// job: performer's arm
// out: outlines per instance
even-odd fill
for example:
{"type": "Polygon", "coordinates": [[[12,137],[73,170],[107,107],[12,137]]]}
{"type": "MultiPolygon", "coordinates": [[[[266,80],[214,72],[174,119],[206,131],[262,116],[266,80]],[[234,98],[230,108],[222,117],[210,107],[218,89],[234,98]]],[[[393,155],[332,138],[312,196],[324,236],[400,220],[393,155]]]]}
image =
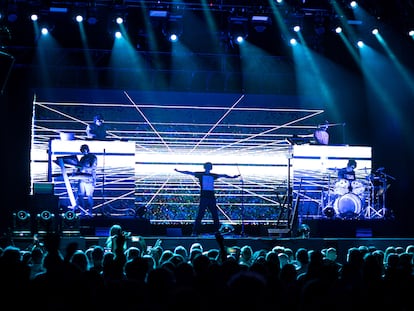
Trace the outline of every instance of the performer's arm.
{"type": "Polygon", "coordinates": [[[177,172],[180,173],[194,176],[195,174],[194,172],[190,171],[183,170],[173,169],[177,172]]]}
{"type": "Polygon", "coordinates": [[[222,177],[225,178],[230,178],[234,179],[240,177],[241,175],[239,174],[235,175],[219,174],[219,177],[222,178],[222,177]]]}

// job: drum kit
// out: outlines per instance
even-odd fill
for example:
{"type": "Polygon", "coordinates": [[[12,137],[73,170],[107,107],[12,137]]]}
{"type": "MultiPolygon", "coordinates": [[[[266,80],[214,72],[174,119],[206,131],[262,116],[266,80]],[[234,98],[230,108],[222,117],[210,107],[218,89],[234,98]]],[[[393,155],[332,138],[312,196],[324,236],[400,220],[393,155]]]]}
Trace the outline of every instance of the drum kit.
{"type": "Polygon", "coordinates": [[[328,191],[323,191],[322,200],[322,212],[328,217],[336,217],[344,219],[372,218],[372,215],[382,217],[385,212],[385,193],[389,186],[387,183],[387,177],[392,177],[381,172],[380,171],[377,175],[378,169],[375,174],[368,175],[365,179],[356,179],[351,181],[344,179],[339,179],[334,182],[332,187],[329,177],[328,191]]]}

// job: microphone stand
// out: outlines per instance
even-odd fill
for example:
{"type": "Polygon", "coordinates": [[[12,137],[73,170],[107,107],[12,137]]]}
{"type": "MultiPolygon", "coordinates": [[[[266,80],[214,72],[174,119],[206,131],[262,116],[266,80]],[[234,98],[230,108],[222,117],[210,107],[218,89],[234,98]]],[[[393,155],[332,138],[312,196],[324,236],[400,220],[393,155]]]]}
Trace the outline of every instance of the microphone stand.
{"type": "Polygon", "coordinates": [[[103,174],[102,181],[102,198],[103,200],[101,210],[102,208],[102,214],[106,216],[107,215],[105,203],[106,203],[105,192],[106,175],[105,170],[105,169],[106,149],[104,147],[103,152],[103,161],[102,174],[103,174]]]}
{"type": "Polygon", "coordinates": [[[242,175],[241,175],[239,167],[237,166],[238,171],[241,178],[241,229],[240,236],[243,237],[245,236],[244,223],[244,181],[242,175]]]}

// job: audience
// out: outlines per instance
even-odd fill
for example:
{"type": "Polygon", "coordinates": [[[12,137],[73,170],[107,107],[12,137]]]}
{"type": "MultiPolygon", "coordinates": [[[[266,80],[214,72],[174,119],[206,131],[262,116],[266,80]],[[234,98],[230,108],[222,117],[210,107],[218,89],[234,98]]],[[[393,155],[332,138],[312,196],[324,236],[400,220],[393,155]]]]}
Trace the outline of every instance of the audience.
{"type": "MultiPolygon", "coordinates": [[[[342,261],[338,260],[337,249],[333,247],[318,250],[299,247],[296,251],[278,246],[272,248],[255,250],[249,245],[226,247],[220,234],[216,235],[217,247],[206,249],[201,242],[194,243],[188,250],[181,244],[169,249],[161,246],[161,239],[147,249],[139,247],[125,247],[126,236],[122,232],[111,235],[112,247],[93,245],[85,250],[80,249],[79,245],[70,243],[65,249],[61,249],[58,235],[45,236],[45,248],[38,247],[22,250],[13,245],[2,247],[0,255],[1,280],[6,295],[18,293],[25,296],[22,306],[54,310],[72,310],[82,308],[106,311],[115,308],[119,310],[163,310],[177,307],[194,311],[215,308],[220,300],[220,309],[232,308],[258,310],[268,309],[300,311],[313,309],[321,310],[386,309],[406,311],[412,307],[411,296],[414,291],[414,246],[390,246],[383,250],[354,245],[347,250],[347,257],[342,261]]],[[[146,246],[145,238],[140,237],[142,244],[146,246]]]]}

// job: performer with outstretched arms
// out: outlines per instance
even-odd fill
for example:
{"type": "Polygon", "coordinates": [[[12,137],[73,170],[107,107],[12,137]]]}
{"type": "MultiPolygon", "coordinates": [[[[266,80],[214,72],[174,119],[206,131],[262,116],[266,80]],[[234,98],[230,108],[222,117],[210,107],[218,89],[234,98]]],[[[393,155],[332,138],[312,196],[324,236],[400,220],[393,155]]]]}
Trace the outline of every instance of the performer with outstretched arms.
{"type": "Polygon", "coordinates": [[[226,174],[217,174],[211,172],[213,166],[211,162],[205,162],[204,165],[204,171],[195,172],[175,169],[175,171],[184,174],[190,175],[195,177],[199,180],[200,190],[199,206],[198,211],[193,228],[192,236],[197,236],[199,233],[201,225],[201,221],[203,218],[207,209],[210,211],[212,216],[215,232],[218,232],[220,226],[217,207],[214,187],[214,183],[216,179],[221,178],[237,178],[241,175],[235,175],[231,176],[226,174]]]}

